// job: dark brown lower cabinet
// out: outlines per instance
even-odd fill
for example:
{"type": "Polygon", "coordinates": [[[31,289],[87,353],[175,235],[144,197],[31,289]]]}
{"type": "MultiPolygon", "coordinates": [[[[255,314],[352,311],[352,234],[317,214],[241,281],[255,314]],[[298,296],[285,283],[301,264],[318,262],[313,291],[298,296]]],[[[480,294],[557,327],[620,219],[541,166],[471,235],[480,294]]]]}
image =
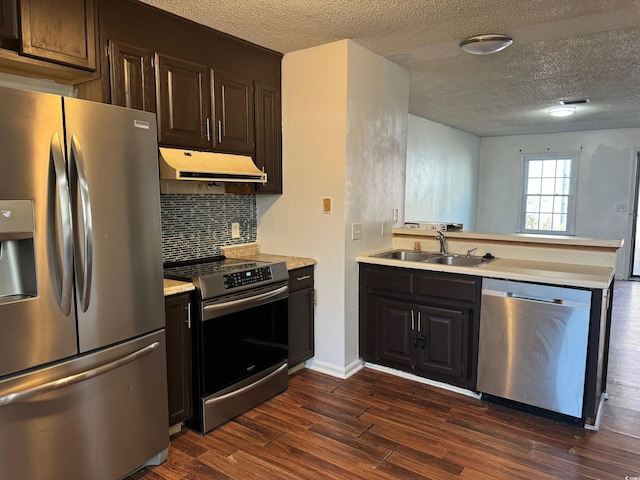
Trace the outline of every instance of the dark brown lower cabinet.
{"type": "Polygon", "coordinates": [[[476,277],[365,264],[360,264],[360,356],[366,361],[387,366],[458,386],[475,389],[480,299],[481,289],[480,279],[476,277]]]}
{"type": "Polygon", "coordinates": [[[289,347],[288,362],[290,368],[309,359],[314,356],[314,288],[313,265],[289,271],[288,323],[289,347]]]}
{"type": "Polygon", "coordinates": [[[398,366],[407,366],[413,371],[431,373],[456,379],[460,379],[463,370],[462,361],[463,326],[466,312],[448,308],[439,308],[407,303],[381,297],[379,301],[380,327],[379,335],[380,347],[380,358],[398,366]]]}
{"type": "Polygon", "coordinates": [[[169,426],[177,424],[186,420],[192,416],[192,380],[191,355],[192,345],[191,341],[190,294],[180,294],[165,298],[167,371],[169,418],[169,426]]]}

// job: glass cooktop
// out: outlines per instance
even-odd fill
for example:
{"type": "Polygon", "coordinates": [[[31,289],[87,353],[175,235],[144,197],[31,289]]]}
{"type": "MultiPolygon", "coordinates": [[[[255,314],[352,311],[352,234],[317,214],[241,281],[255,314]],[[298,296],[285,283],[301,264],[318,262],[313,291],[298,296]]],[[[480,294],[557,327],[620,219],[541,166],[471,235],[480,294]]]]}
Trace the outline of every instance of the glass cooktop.
{"type": "Polygon", "coordinates": [[[260,266],[268,265],[268,262],[233,258],[217,257],[209,257],[207,258],[190,260],[183,262],[173,262],[165,264],[164,273],[164,277],[177,280],[189,281],[208,276],[228,273],[238,271],[248,270],[260,266]]]}

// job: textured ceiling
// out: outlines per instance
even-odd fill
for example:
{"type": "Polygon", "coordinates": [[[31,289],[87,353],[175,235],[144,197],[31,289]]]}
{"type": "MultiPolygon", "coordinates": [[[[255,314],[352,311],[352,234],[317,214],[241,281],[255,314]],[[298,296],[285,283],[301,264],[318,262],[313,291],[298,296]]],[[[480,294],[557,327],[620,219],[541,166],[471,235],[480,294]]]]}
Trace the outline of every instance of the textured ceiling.
{"type": "Polygon", "coordinates": [[[142,0],[151,5],[273,50],[286,53],[347,38],[399,64],[410,73],[410,113],[480,136],[540,133],[640,126],[640,0],[237,0],[142,0]],[[477,56],[466,54],[457,45],[471,35],[505,33],[514,39],[514,45],[495,55],[477,56]],[[592,102],[580,106],[572,117],[558,119],[548,115],[548,109],[559,101],[589,98],[592,102]]]}

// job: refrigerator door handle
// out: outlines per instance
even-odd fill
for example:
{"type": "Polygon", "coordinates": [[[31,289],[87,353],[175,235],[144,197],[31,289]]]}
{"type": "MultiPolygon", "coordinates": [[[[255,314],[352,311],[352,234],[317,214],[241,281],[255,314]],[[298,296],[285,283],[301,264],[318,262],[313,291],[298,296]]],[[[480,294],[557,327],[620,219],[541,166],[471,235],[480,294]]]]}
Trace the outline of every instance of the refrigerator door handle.
{"type": "Polygon", "coordinates": [[[52,135],[50,146],[50,161],[53,167],[52,171],[53,177],[50,181],[55,185],[49,190],[50,194],[48,200],[48,225],[57,225],[56,210],[56,199],[59,206],[60,221],[61,253],[62,259],[52,260],[59,255],[58,240],[55,228],[49,229],[48,238],[52,271],[57,273],[54,283],[58,287],[60,309],[67,316],[71,313],[73,278],[73,241],[71,204],[68,179],[66,173],[66,165],[60,136],[57,132],[52,135]],[[62,278],[60,279],[60,269],[62,278]]]}
{"type": "Polygon", "coordinates": [[[81,280],[79,287],[79,301],[83,312],[87,311],[90,302],[92,270],[93,264],[93,233],[91,203],[84,162],[81,145],[76,135],[71,135],[70,161],[72,166],[72,172],[77,178],[77,186],[72,184],[72,188],[79,190],[83,220],[83,241],[84,249],[83,269],[81,280]]]}
{"type": "Polygon", "coordinates": [[[141,358],[149,354],[159,346],[159,342],[153,342],[152,344],[112,361],[89,370],[55,380],[30,388],[13,392],[0,396],[0,407],[7,405],[25,401],[36,396],[73,385],[112,371],[141,358]]]}

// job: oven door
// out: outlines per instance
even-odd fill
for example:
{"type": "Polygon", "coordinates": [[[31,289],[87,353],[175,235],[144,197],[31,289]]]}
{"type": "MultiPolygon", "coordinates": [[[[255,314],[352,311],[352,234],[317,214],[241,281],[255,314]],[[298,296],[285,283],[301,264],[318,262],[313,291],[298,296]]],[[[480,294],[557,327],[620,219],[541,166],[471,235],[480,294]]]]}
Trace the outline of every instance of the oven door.
{"type": "Polygon", "coordinates": [[[288,354],[288,286],[286,282],[256,289],[229,297],[203,301],[202,312],[201,336],[199,343],[202,370],[199,374],[202,382],[202,396],[205,397],[225,389],[258,373],[286,361],[288,354]]]}

